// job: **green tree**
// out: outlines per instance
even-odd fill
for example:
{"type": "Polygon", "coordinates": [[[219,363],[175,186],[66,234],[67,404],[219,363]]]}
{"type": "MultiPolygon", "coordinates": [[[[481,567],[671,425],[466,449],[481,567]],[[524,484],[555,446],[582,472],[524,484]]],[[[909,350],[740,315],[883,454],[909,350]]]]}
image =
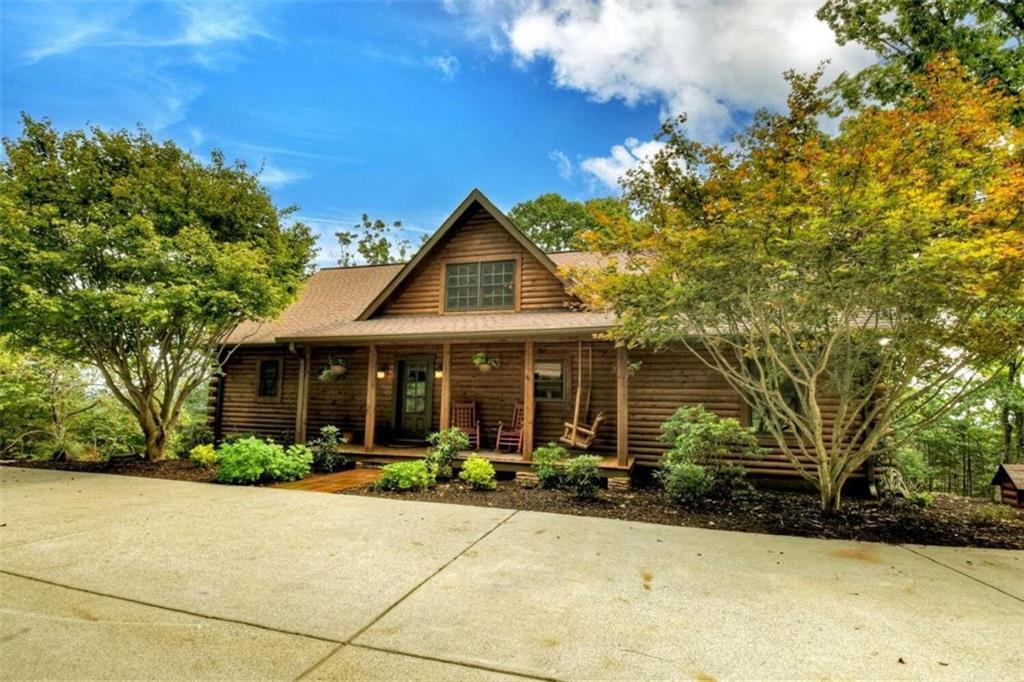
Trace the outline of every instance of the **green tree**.
{"type": "MultiPolygon", "coordinates": [[[[829,24],[841,44],[856,42],[876,53],[881,60],[855,74],[842,74],[833,86],[855,107],[866,101],[897,102],[912,92],[912,75],[921,73],[936,56],[951,53],[981,81],[993,83],[996,88],[1012,96],[1024,95],[1024,4],[1010,0],[829,0],[818,10],[818,17],[829,24]]],[[[1024,461],[1024,389],[1021,385],[1024,362],[1024,347],[1010,349],[999,371],[1002,390],[990,396],[1000,403],[1004,458],[1008,461],[1024,461]]],[[[1024,125],[1024,105],[1017,104],[1011,116],[1018,126],[1024,125]]]]}
{"type": "Polygon", "coordinates": [[[1024,338],[1024,321],[1019,314],[1024,295],[1024,134],[1009,118],[1020,99],[974,81],[955,60],[941,60],[913,79],[915,94],[896,107],[868,107],[847,117],[834,138],[819,129],[819,116],[832,107],[816,76],[789,75],[792,87],[787,113],[759,113],[731,150],[688,140],[676,121],[664,126],[665,150],[627,176],[626,196],[641,212],[641,221],[620,223],[588,237],[596,250],[620,255],[610,266],[583,273],[579,291],[592,306],[616,311],[621,322],[613,335],[631,344],[684,343],[740,393],[796,469],[819,487],[823,511],[837,509],[848,476],[877,451],[896,448],[989,379],[977,370],[1003,357],[1024,338]]]}
{"type": "MultiPolygon", "coordinates": [[[[875,52],[881,60],[856,74],[843,74],[836,82],[837,87],[854,106],[864,101],[896,102],[909,94],[913,83],[912,76],[921,73],[932,60],[941,54],[953,52],[965,67],[983,82],[994,80],[998,89],[1012,96],[1024,93],[1024,5],[1014,0],[829,0],[818,10],[818,17],[830,25],[839,43],[856,42],[875,52]]],[[[1014,115],[1019,124],[1024,117],[1024,109],[1018,105],[1014,115]]]]}
{"type": "Polygon", "coordinates": [[[342,251],[339,261],[340,266],[351,266],[359,264],[380,265],[406,261],[412,251],[412,243],[402,235],[402,221],[395,221],[390,225],[379,219],[372,220],[364,212],[360,223],[355,225],[351,230],[341,231],[335,233],[342,251]],[[354,244],[355,253],[351,252],[354,244]]]}
{"type": "Polygon", "coordinates": [[[570,201],[556,193],[547,193],[515,205],[508,213],[509,218],[544,251],[553,252],[582,248],[578,238],[582,233],[600,229],[603,222],[611,218],[621,218],[629,215],[628,205],[621,200],[613,197],[593,199],[586,202],[570,201]]]}
{"type": "Polygon", "coordinates": [[[142,445],[137,426],[126,409],[104,390],[95,371],[81,365],[52,358],[36,353],[24,353],[12,348],[7,340],[0,339],[0,455],[33,457],[63,455],[71,457],[96,456],[139,451],[142,445]]]}
{"type": "Polygon", "coordinates": [[[21,345],[70,362],[83,362],[95,367],[116,399],[135,417],[144,434],[146,457],[160,459],[187,397],[215,371],[218,349],[232,329],[242,321],[271,319],[294,297],[306,274],[313,254],[313,240],[306,225],[284,225],[292,209],[278,210],[254,174],[241,163],[227,164],[219,152],[206,165],[171,142],[158,142],[145,132],[91,130],[57,133],[49,122],[24,117],[21,137],[3,140],[6,158],[0,165],[0,329],[21,345]]]}

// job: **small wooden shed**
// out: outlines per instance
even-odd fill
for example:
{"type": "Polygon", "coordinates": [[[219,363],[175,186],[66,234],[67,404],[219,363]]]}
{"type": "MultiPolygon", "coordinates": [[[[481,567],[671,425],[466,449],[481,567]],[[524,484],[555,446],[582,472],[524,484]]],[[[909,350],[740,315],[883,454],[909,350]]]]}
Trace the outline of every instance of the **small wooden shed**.
{"type": "Polygon", "coordinates": [[[991,484],[1000,487],[1000,502],[1018,507],[1024,507],[1024,464],[1001,464],[991,484]]]}

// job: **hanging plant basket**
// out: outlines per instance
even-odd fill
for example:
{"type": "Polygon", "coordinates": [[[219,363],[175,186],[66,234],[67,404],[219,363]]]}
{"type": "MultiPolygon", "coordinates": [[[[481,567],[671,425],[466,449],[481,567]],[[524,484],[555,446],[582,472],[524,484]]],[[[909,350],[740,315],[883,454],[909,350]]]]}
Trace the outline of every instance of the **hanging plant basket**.
{"type": "Polygon", "coordinates": [[[328,361],[328,366],[321,371],[318,379],[322,382],[328,382],[333,381],[343,376],[347,371],[347,362],[341,358],[333,358],[328,361]]]}
{"type": "Polygon", "coordinates": [[[482,372],[487,373],[500,366],[500,362],[498,358],[488,357],[484,352],[479,352],[473,356],[472,360],[475,366],[482,372]]]}

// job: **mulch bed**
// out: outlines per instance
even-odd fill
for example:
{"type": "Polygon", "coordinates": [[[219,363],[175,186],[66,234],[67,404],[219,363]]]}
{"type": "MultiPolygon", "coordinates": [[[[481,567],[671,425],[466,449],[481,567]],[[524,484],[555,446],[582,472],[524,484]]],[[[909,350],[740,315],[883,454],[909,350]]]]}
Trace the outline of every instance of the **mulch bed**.
{"type": "Polygon", "coordinates": [[[936,495],[934,507],[922,509],[905,500],[886,502],[856,498],[844,500],[842,510],[829,518],[820,514],[816,494],[762,490],[732,499],[709,499],[695,505],[685,506],[666,502],[660,490],[644,489],[621,492],[602,491],[598,500],[582,502],[564,491],[525,488],[513,481],[500,481],[496,491],[475,491],[454,480],[427,491],[401,493],[377,491],[368,488],[354,489],[340,493],[388,498],[527,510],[672,525],[809,537],[916,544],[1024,549],[1024,511],[981,501],[946,495],[936,495]]]}
{"type": "Polygon", "coordinates": [[[153,463],[139,457],[118,457],[105,462],[99,461],[19,461],[11,465],[20,467],[50,469],[90,473],[101,473],[200,482],[212,482],[216,480],[217,472],[215,468],[205,469],[198,467],[190,460],[166,460],[153,463]]]}
{"type": "MultiPolygon", "coordinates": [[[[860,498],[845,498],[841,511],[830,517],[821,515],[814,493],[761,490],[731,499],[707,499],[698,504],[684,506],[666,502],[659,490],[650,487],[621,492],[602,490],[598,500],[582,501],[563,491],[524,487],[513,480],[500,480],[496,491],[475,491],[457,481],[442,483],[429,491],[397,493],[377,491],[365,486],[338,493],[376,497],[527,510],[682,526],[811,537],[919,544],[1024,549],[1024,510],[956,496],[936,495],[934,507],[922,509],[903,499],[886,502],[860,498]]],[[[205,482],[216,480],[216,469],[200,469],[188,460],[147,461],[140,458],[117,458],[107,462],[16,462],[15,466],[205,482]]]]}

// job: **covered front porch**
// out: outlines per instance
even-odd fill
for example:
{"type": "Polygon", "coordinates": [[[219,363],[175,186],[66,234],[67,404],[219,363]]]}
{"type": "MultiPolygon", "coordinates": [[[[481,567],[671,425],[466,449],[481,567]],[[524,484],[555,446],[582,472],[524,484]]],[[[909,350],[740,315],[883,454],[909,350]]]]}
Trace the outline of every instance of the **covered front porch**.
{"type": "Polygon", "coordinates": [[[602,456],[602,472],[610,476],[627,475],[635,460],[629,455],[628,358],[626,351],[590,336],[557,338],[425,340],[414,344],[407,340],[379,340],[362,345],[309,345],[292,349],[300,361],[296,406],[295,436],[298,443],[314,438],[322,426],[337,425],[350,439],[343,449],[351,458],[379,462],[422,457],[426,452],[426,434],[457,425],[452,406],[473,404],[480,426],[478,452],[492,460],[498,470],[515,471],[528,469],[534,448],[563,437],[566,422],[586,429],[601,415],[602,419],[593,440],[580,450],[602,456]],[[499,424],[511,425],[518,408],[522,415],[521,437],[514,445],[494,450],[499,424]],[[338,358],[347,366],[342,376],[319,382],[318,375],[338,358]],[[482,370],[472,359],[482,353],[495,364],[482,370]]]}

